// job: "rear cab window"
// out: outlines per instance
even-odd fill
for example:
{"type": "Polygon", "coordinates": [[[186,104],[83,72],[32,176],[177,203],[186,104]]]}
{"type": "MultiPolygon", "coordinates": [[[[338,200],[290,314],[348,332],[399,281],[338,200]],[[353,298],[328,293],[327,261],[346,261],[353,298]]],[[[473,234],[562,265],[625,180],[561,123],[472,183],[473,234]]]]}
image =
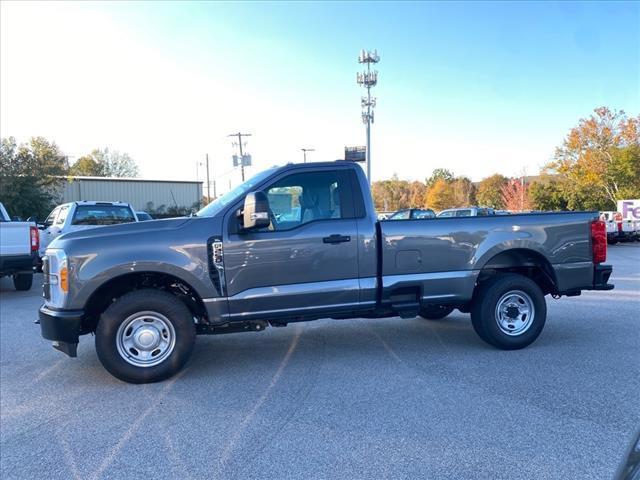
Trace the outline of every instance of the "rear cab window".
{"type": "Polygon", "coordinates": [[[111,225],[123,223],[136,222],[133,212],[130,207],[123,205],[78,205],[73,216],[72,225],[111,225]]]}

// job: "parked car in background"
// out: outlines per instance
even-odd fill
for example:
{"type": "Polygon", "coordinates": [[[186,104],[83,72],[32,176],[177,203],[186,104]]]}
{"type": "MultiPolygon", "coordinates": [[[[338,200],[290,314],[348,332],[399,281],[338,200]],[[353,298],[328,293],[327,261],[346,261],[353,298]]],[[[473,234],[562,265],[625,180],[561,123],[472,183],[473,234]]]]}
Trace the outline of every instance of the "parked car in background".
{"type": "Polygon", "coordinates": [[[0,277],[12,276],[15,290],[29,290],[32,285],[34,269],[38,261],[39,237],[36,222],[25,222],[11,221],[10,217],[3,204],[0,202],[0,277]]]}
{"type": "Polygon", "coordinates": [[[481,340],[502,350],[524,349],[541,334],[547,315],[545,296],[579,296],[582,290],[610,290],[611,266],[605,264],[607,247],[604,222],[599,221],[597,212],[565,212],[531,215],[377,221],[366,175],[358,164],[346,161],[286,165],[265,170],[207,205],[192,217],[108,227],[108,236],[96,229],[65,234],[52,242],[43,259],[44,303],[39,314],[41,333],[60,351],[75,357],[80,335],[94,333],[97,356],[107,371],[127,382],[144,383],[166,379],[182,368],[193,350],[196,335],[263,331],[269,325],[283,327],[289,323],[326,318],[374,318],[389,317],[443,319],[455,309],[470,313],[471,323],[481,340]],[[302,214],[287,215],[299,206],[302,214]]]}
{"type": "Polygon", "coordinates": [[[466,207],[464,208],[459,208],[447,209],[440,212],[437,214],[437,218],[458,217],[490,216],[496,214],[493,208],[477,207],[466,207]]]}
{"type": "Polygon", "coordinates": [[[135,212],[138,221],[146,221],[153,220],[153,218],[149,213],[142,211],[135,212]]]}
{"type": "Polygon", "coordinates": [[[436,218],[436,215],[434,211],[430,209],[411,208],[409,209],[402,209],[392,214],[385,219],[388,220],[393,220],[416,219],[421,219],[436,218]]]}
{"type": "Polygon", "coordinates": [[[59,205],[51,212],[40,229],[40,256],[44,255],[46,249],[51,241],[62,234],[102,226],[136,222],[137,217],[133,209],[128,203],[120,202],[86,201],[79,201],[59,205]]]}

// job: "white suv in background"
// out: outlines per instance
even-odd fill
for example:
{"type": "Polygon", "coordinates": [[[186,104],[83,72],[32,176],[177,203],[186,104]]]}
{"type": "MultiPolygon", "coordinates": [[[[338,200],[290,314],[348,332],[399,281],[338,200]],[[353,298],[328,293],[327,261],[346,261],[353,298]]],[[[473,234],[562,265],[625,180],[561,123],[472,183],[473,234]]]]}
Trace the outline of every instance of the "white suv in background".
{"type": "Polygon", "coordinates": [[[50,242],[58,236],[62,234],[79,230],[123,223],[138,222],[134,209],[128,203],[118,202],[88,201],[79,201],[58,205],[49,215],[42,226],[40,224],[40,255],[42,256],[50,242]]]}

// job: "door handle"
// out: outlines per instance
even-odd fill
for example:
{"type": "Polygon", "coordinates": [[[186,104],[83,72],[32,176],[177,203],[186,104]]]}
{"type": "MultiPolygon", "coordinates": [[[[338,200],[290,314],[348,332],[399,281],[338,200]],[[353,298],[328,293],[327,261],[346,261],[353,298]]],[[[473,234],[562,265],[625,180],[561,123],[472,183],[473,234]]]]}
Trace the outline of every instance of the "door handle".
{"type": "Polygon", "coordinates": [[[337,244],[338,243],[349,242],[351,239],[351,237],[337,234],[334,234],[323,238],[323,243],[337,244]]]}

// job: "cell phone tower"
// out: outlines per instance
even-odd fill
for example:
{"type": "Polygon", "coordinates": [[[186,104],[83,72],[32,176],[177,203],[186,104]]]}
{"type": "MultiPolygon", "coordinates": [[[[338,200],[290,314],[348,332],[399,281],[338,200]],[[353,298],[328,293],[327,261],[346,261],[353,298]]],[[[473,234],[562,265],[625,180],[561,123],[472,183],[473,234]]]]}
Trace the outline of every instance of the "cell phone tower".
{"type": "Polygon", "coordinates": [[[371,125],[374,121],[374,109],[376,105],[376,98],[371,96],[371,88],[377,84],[378,72],[371,69],[371,65],[379,62],[380,58],[376,50],[370,51],[362,49],[358,60],[360,64],[366,64],[366,71],[357,73],[357,83],[367,89],[367,96],[361,97],[361,105],[363,109],[362,114],[362,120],[366,127],[366,152],[367,178],[371,185],[371,144],[370,139],[371,125]]]}

